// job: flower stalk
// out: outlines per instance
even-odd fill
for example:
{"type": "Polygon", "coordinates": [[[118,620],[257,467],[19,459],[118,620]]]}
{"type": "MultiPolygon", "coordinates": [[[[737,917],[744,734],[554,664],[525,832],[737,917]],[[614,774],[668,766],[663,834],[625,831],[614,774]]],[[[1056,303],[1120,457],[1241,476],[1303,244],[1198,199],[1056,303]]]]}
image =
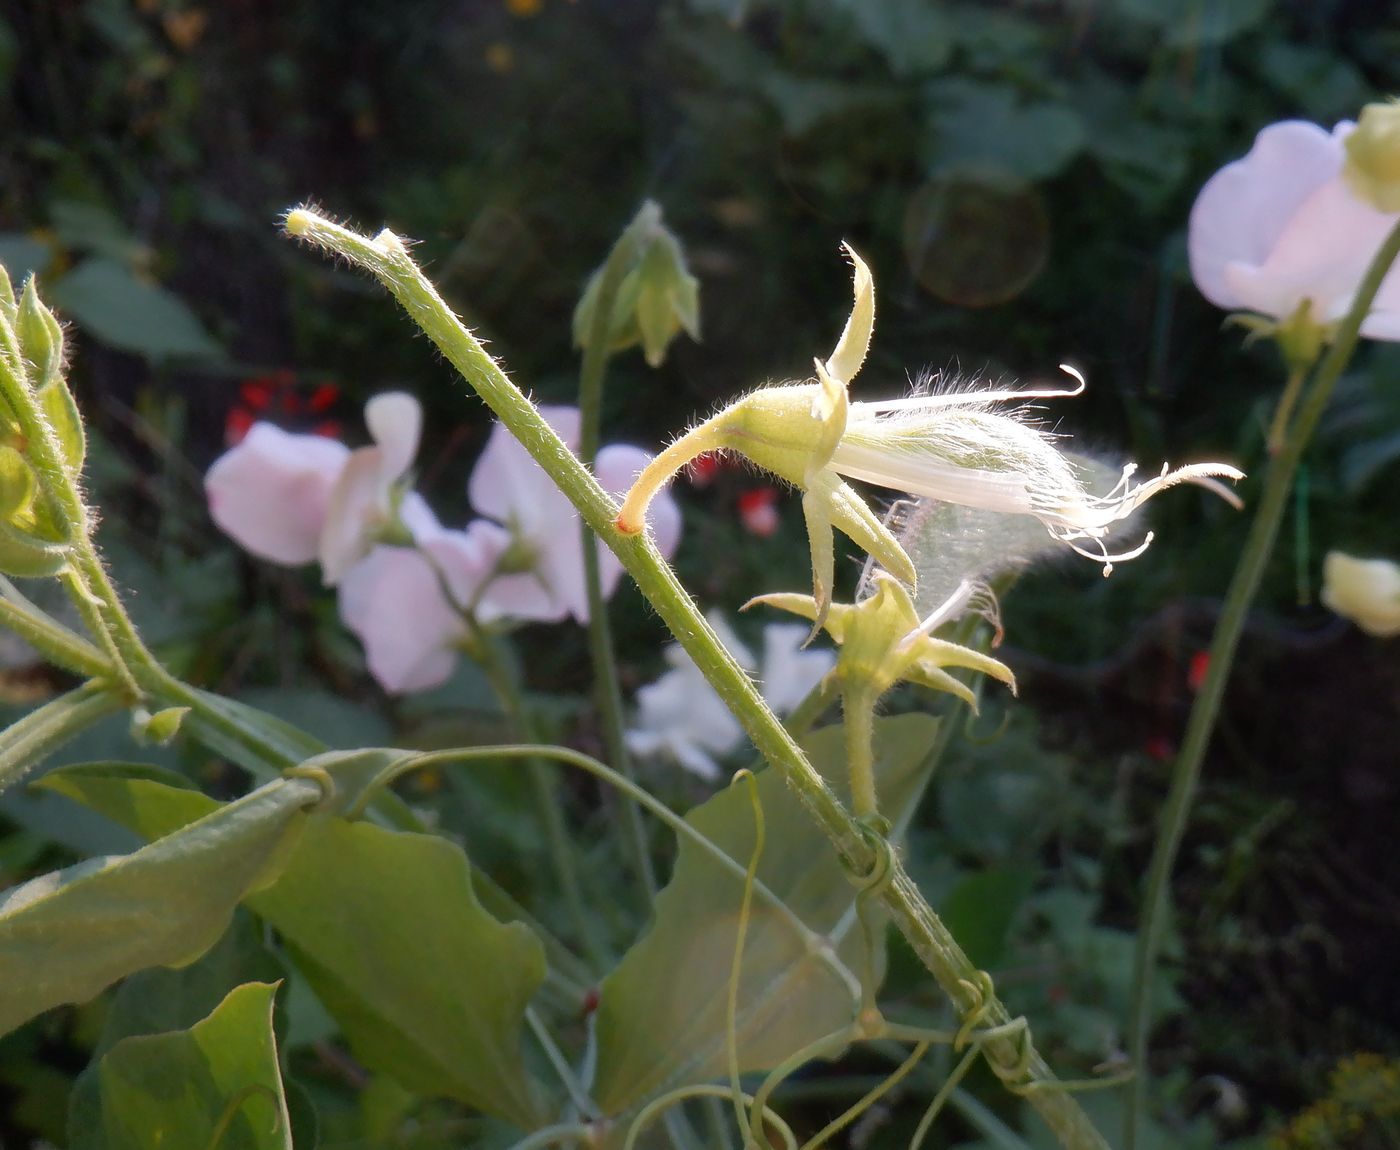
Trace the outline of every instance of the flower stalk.
{"type": "Polygon", "coordinates": [[[1353,300],[1310,384],[1304,388],[1296,416],[1266,474],[1263,491],[1213,637],[1207,674],[1194,702],[1164,808],[1145,885],[1142,918],[1135,951],[1134,985],[1128,1031],[1130,1060],[1137,1069],[1125,1113],[1124,1146],[1133,1150],[1145,1102],[1147,1046],[1152,973],[1160,952],[1162,931],[1169,899],[1169,879],[1177,857],[1205,754],[1223,701],[1225,689],[1248,612],[1257,592],[1283,518],[1296,472],[1341,375],[1353,356],[1363,325],[1387,275],[1400,253],[1400,224],[1395,223],[1371,261],[1353,300]]]}
{"type": "MultiPolygon", "coordinates": [[[[655,610],[750,734],[759,752],[787,781],[853,873],[870,873],[878,853],[865,828],[842,806],[761,698],[750,680],[718,639],[644,531],[628,534],[616,528],[617,506],[441,298],[410,257],[402,241],[390,231],[368,238],[301,207],[288,213],[284,224],[290,234],[346,259],[376,276],[511,432],[563,490],[592,529],[613,550],[655,610]]],[[[896,858],[889,882],[879,896],[895,923],[963,1017],[973,1013],[990,1028],[1011,1021],[1000,1000],[982,995],[971,963],[896,858]]],[[[1021,1090],[1066,1147],[1076,1150],[1107,1146],[1075,1099],[1061,1088],[1041,1055],[1011,1037],[989,1038],[982,1046],[995,1065],[1020,1073],[1021,1090]]]]}

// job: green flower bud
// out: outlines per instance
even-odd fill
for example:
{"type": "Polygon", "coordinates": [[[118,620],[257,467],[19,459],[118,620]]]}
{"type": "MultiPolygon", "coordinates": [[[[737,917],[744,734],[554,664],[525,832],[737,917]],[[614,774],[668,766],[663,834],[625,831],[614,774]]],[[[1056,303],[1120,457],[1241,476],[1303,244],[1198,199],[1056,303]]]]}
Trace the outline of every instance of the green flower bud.
{"type": "Polygon", "coordinates": [[[63,364],[64,340],[61,326],[52,312],[40,301],[37,290],[37,277],[30,275],[27,280],[18,306],[15,327],[21,353],[32,369],[30,383],[36,391],[41,390],[52,381],[61,377],[63,364]]]}
{"type": "Polygon", "coordinates": [[[1400,102],[1370,104],[1363,109],[1356,128],[1345,138],[1346,161],[1343,170],[1343,176],[1352,191],[1361,199],[1385,213],[1400,213],[1400,102]]]}
{"type": "Polygon", "coordinates": [[[134,741],[141,744],[153,744],[166,747],[177,736],[184,717],[191,708],[184,706],[177,706],[163,709],[152,714],[140,707],[133,711],[131,725],[131,734],[134,741]]]}
{"type": "MultiPolygon", "coordinates": [[[[607,347],[614,352],[641,345],[648,365],[656,368],[663,362],[669,344],[682,330],[698,341],[700,334],[698,282],[688,271],[682,246],[662,221],[661,209],[653,201],[646,201],[618,244],[633,243],[634,256],[616,288],[608,326],[607,347]]],[[[586,349],[591,338],[607,264],[593,272],[573,316],[574,345],[586,349]]]]}

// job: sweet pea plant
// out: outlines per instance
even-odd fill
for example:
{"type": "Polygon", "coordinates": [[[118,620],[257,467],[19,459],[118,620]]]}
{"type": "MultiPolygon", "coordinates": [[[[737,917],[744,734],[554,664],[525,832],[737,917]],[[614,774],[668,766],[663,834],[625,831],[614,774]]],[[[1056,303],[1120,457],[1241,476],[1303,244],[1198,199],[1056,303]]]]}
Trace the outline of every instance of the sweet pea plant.
{"type": "MultiPolygon", "coordinates": [[[[259,423],[207,473],[213,519],[251,553],[284,566],[317,563],[376,680],[395,693],[441,684],[462,656],[481,665],[516,730],[514,743],[435,750],[372,748],[332,752],[281,720],[172,677],[137,634],[94,545],[95,515],[83,492],[84,427],[64,377],[63,331],[30,278],[19,294],[0,276],[0,571],[61,581],[89,634],[84,637],[1,583],[0,620],[83,683],[0,735],[0,785],[13,785],[57,747],[111,714],[128,713],[137,743],[186,742],[244,768],[254,787],[226,803],[193,788],[187,776],[142,764],[104,762],[52,770],[36,783],[123,824],[147,845],[43,875],[0,895],[0,1031],[124,981],[71,1105],[72,1147],[285,1147],[315,1144],[315,1120],[279,1054],[279,983],[314,992],[364,1073],[401,1098],[443,1099],[483,1119],[459,1130],[462,1142],[519,1146],[695,1144],[790,1147],[827,1145],[889,1095],[924,1096],[911,1144],[918,1146],[977,1060],[1037,1111],[1065,1147],[1106,1146],[1073,1092],[1122,1081],[1122,1067],[1083,1083],[1058,1080],[1035,1048],[1031,1020],[1012,1017],[910,878],[898,848],[951,724],[924,714],[880,715],[882,701],[901,682],[974,708],[987,678],[1015,687],[1011,671],[986,650],[999,590],[1026,559],[1067,546],[1111,567],[1144,551],[1151,536],[1117,540],[1142,502],[1180,482],[1227,497],[1240,471],[1219,462],[1168,468],[1141,483],[1069,453],[1035,419],[1029,403],[1076,394],[1084,386],[937,390],[870,402],[848,395],[874,333],[875,280],[853,248],[854,302],[844,332],[808,381],[755,389],[656,454],[601,442],[600,403],[608,356],[637,344],[654,365],[679,332],[699,333],[697,286],[655,206],[645,205],[586,289],[575,323],[583,356],[579,408],[536,407],[453,314],[392,231],[366,237],[304,207],[286,214],[287,233],[369,272],[385,286],[499,420],[467,488],[477,519],[445,526],[412,485],[422,411],[408,394],[377,395],[364,411],[371,444],[357,449],[259,423]],[[760,663],[713,613],[705,618],[666,562],[682,527],[665,485],[687,462],[712,451],[739,455],[801,491],[812,562],[811,589],[775,589],[749,605],[805,619],[768,625],[760,663]],[[516,901],[389,785],[427,767],[459,772],[506,759],[528,772],[569,926],[516,901]],[[515,623],[587,623],[607,762],[544,741],[509,650],[515,623]],[[559,786],[563,768],[613,787],[635,887],[617,900],[645,899],[651,922],[618,958],[585,897],[559,786]],[[626,572],[674,637],[664,677],[639,692],[630,726],[617,679],[605,601],[626,572]],[[778,1103],[792,1074],[856,1046],[895,1060],[897,1067],[823,1127],[799,1134],[778,1103]],[[681,817],[637,782],[631,756],[663,756],[711,780],[746,733],[763,763],[681,817]],[[901,1016],[880,1001],[891,924],[947,999],[945,1015],[901,1016]],[[854,601],[836,599],[835,530],[870,556],[854,601]],[[679,852],[663,887],[646,816],[675,834],[679,852]],[[914,496],[881,516],[849,479],[914,496]],[[924,1058],[943,1046],[955,1057],[934,1076],[924,1058]],[[836,652],[804,646],[824,630],[836,652]],[[818,727],[838,696],[841,720],[818,727]]],[[[1278,125],[1206,187],[1192,217],[1191,260],[1203,292],[1279,342],[1291,371],[1270,438],[1273,458],[1184,747],[1147,887],[1130,1055],[1144,1069],[1148,994],[1169,874],[1229,664],[1300,457],[1360,333],[1392,337],[1388,308],[1399,304],[1395,109],[1377,109],[1332,136],[1309,125],[1278,125]]]]}

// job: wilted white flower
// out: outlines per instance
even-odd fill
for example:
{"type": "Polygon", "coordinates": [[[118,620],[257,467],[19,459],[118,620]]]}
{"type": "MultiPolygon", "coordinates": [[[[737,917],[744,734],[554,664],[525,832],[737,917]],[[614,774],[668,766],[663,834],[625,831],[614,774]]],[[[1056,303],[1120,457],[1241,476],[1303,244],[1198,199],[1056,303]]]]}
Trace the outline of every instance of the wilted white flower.
{"type": "Polygon", "coordinates": [[[1361,559],[1336,551],[1330,551],[1324,560],[1322,602],[1337,614],[1350,620],[1370,634],[1384,638],[1400,635],[1400,565],[1384,559],[1361,559]]]}

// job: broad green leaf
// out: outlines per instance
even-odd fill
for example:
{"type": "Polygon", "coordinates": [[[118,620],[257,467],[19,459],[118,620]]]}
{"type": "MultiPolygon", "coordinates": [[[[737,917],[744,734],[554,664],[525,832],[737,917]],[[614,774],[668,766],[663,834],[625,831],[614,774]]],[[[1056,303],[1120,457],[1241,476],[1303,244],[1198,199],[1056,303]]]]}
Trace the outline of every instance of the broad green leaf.
{"type": "MultiPolygon", "coordinates": [[[[755,842],[754,816],[745,783],[728,788],[691,812],[686,819],[738,865],[726,865],[683,836],[673,878],[657,899],[653,924],[603,983],[597,1024],[598,1066],[594,1096],[607,1115],[621,1115],[668,1088],[720,1078],[726,1073],[726,1011],[744,874],[755,842]]],[[[770,895],[756,889],[746,939],[736,1025],[740,1067],[744,1072],[771,1068],[805,1045],[850,1023],[857,1008],[863,947],[854,911],[854,887],[825,837],[776,771],[769,769],[757,781],[767,835],[757,877],[770,895]]],[[[877,778],[882,812],[899,826],[909,814],[922,789],[938,722],[926,716],[904,715],[876,723],[877,778]]],[[[847,791],[841,729],[833,726],[805,742],[812,764],[841,795],[847,791]]]]}
{"type": "MultiPolygon", "coordinates": [[[[120,1041],[129,1037],[188,1029],[214,1010],[232,989],[247,982],[282,982],[287,970],[264,942],[265,929],[248,910],[239,908],[220,940],[195,963],[179,968],[153,967],[126,978],[117,988],[106,1010],[94,1057],[99,1057],[120,1041]]],[[[278,1002],[285,1003],[287,992],[285,986],[278,1002]]]]}
{"type": "Polygon", "coordinates": [[[218,358],[223,352],[186,305],[177,297],[156,284],[138,278],[126,265],[106,258],[95,257],[86,260],[50,288],[50,299],[64,314],[100,340],[120,349],[158,360],[177,358],[218,358]]]}
{"type": "Polygon", "coordinates": [[[977,969],[993,969],[1001,960],[1012,921],[1032,889],[1035,875],[1031,869],[995,868],[973,872],[961,880],[938,906],[938,912],[949,931],[956,939],[977,969]]]}
{"type": "Polygon", "coordinates": [[[195,690],[202,705],[188,716],[183,724],[186,734],[218,754],[249,771],[260,781],[272,780],[284,769],[324,752],[327,748],[322,742],[282,719],[235,700],[210,692],[195,690]]]}
{"type": "Polygon", "coordinates": [[[55,200],[50,207],[50,221],[60,243],[66,248],[109,258],[115,261],[129,263],[143,260],[149,256],[149,251],[135,239],[120,217],[102,205],[78,200],[55,200]]]}
{"type": "Polygon", "coordinates": [[[51,244],[21,233],[0,233],[0,262],[7,272],[10,280],[16,284],[22,283],[30,273],[44,273],[54,259],[54,251],[51,244]]]}
{"type": "Polygon", "coordinates": [[[953,27],[943,10],[928,0],[880,0],[879,4],[865,0],[825,0],[825,7],[847,15],[861,38],[885,58],[893,74],[900,77],[935,72],[947,62],[953,46],[953,27]]]}
{"type": "Polygon", "coordinates": [[[221,936],[239,899],[274,876],[302,827],[301,809],[321,799],[321,789],[311,781],[295,779],[272,783],[203,817],[127,856],[93,859],[27,882],[0,895],[0,1035],[57,1004],[85,1001],[119,978],[154,965],[180,965],[193,961],[221,936]]]}
{"type": "Polygon", "coordinates": [[[930,131],[923,158],[930,171],[952,167],[983,167],[1006,171],[1029,181],[1047,179],[1061,172],[1084,147],[1086,136],[1083,122],[1074,110],[1062,104],[1050,102],[1020,102],[1013,90],[1005,86],[958,79],[932,81],[925,89],[930,131]]]}
{"type": "Polygon", "coordinates": [[[546,974],[540,940],[523,924],[502,924],[482,908],[473,889],[469,863],[460,848],[440,837],[391,831],[320,814],[312,818],[281,878],[248,904],[276,928],[297,965],[341,1027],[360,1060],[417,1093],[445,1095],[529,1129],[540,1120],[540,1105],[521,1058],[520,1035],[525,1008],[546,974]]]}
{"type": "Polygon", "coordinates": [[[1195,51],[1201,48],[1223,44],[1263,21],[1272,6],[1273,0],[1118,0],[1118,6],[1124,13],[1153,27],[1167,46],[1195,51]]]}
{"type": "Polygon", "coordinates": [[[88,1085],[87,1105],[74,1106],[70,1150],[205,1150],[292,1150],[290,1123],[279,1068],[271,1015],[276,986],[255,981],[232,989],[212,1013],[189,1029],[122,1039],[95,1063],[95,1082],[88,1085]]]}
{"type": "Polygon", "coordinates": [[[177,772],[144,764],[115,762],[90,762],[54,769],[33,783],[31,788],[61,795],[101,814],[150,842],[168,835],[219,809],[219,801],[197,790],[187,777],[177,772]]]}
{"type": "Polygon", "coordinates": [[[85,685],[56,698],[30,712],[0,733],[0,791],[9,787],[56,749],[83,730],[122,708],[122,703],[115,695],[99,688],[85,685]]]}

